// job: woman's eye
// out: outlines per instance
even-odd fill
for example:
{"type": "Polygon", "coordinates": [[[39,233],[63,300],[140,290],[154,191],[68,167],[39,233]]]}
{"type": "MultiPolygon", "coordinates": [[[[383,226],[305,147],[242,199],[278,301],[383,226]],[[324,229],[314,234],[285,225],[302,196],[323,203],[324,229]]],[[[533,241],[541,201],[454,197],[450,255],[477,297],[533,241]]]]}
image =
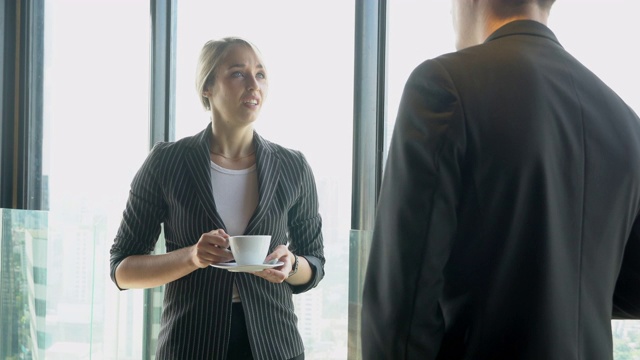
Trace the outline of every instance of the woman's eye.
{"type": "Polygon", "coordinates": [[[264,79],[266,78],[266,74],[262,73],[258,73],[256,76],[257,78],[264,79]]]}
{"type": "Polygon", "coordinates": [[[233,72],[231,76],[236,78],[240,77],[244,77],[243,73],[239,72],[233,72]]]}

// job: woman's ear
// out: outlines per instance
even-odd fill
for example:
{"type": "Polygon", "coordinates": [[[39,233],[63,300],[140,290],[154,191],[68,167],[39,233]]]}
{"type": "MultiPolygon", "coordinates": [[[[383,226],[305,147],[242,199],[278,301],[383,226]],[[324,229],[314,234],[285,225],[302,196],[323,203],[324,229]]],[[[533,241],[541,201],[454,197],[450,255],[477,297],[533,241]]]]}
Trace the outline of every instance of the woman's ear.
{"type": "Polygon", "coordinates": [[[213,82],[210,78],[204,85],[202,91],[202,96],[205,97],[209,98],[212,94],[212,89],[213,87],[212,82],[213,82]]]}

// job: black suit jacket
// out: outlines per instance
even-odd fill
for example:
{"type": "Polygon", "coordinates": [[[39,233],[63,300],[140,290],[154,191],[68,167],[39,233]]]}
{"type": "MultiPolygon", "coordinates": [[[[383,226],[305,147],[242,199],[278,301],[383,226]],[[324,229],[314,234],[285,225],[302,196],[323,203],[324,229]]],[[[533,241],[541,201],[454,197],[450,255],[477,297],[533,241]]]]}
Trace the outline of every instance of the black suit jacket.
{"type": "Polygon", "coordinates": [[[426,61],[415,69],[406,83],[385,169],[364,289],[362,311],[362,343],[364,359],[462,359],[603,360],[612,358],[611,317],[639,318],[640,312],[640,124],[637,115],[602,81],[563,49],[552,32],[541,23],[517,20],[500,28],[482,44],[426,61]]]}
{"type": "MultiPolygon", "coordinates": [[[[248,273],[234,273],[212,267],[197,270],[182,278],[166,284],[156,359],[225,359],[230,329],[232,289],[234,281],[242,299],[254,359],[289,359],[303,353],[303,344],[296,325],[297,321],[292,300],[292,294],[306,291],[316,286],[324,276],[324,260],[323,242],[315,181],[311,170],[302,153],[282,147],[266,140],[254,132],[254,140],[259,187],[259,203],[245,230],[246,234],[272,234],[271,251],[278,245],[290,242],[291,251],[306,258],[312,267],[314,276],[310,284],[293,286],[287,283],[275,284],[248,273]]],[[[168,252],[195,244],[203,233],[225,226],[217,211],[211,185],[209,147],[211,124],[197,135],[169,143],[157,143],[133,180],[129,197],[120,227],[111,250],[111,277],[115,283],[115,269],[125,257],[136,254],[147,254],[153,251],[162,227],[168,252]]]]}

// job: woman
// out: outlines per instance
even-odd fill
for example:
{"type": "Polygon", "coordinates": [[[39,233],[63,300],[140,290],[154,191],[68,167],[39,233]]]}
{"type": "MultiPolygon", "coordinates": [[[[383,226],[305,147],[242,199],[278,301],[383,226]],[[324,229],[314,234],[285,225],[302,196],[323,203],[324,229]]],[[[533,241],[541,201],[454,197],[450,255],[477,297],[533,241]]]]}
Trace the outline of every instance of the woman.
{"type": "Polygon", "coordinates": [[[304,359],[304,351],[291,296],[314,288],[324,276],[323,241],[316,189],[312,171],[302,154],[265,140],[254,131],[253,124],[257,119],[268,91],[267,71],[255,46],[239,37],[206,42],[201,52],[197,69],[196,87],[204,108],[211,114],[211,123],[199,134],[176,141],[156,144],[133,180],[123,219],[111,250],[111,277],[119,289],[150,288],[166,284],[162,318],[156,359],[304,359]],[[230,272],[209,265],[232,260],[227,235],[252,234],[273,236],[266,262],[275,259],[284,262],[282,266],[251,273],[230,272]],[[151,255],[162,226],[166,243],[167,254],[151,255]]]}

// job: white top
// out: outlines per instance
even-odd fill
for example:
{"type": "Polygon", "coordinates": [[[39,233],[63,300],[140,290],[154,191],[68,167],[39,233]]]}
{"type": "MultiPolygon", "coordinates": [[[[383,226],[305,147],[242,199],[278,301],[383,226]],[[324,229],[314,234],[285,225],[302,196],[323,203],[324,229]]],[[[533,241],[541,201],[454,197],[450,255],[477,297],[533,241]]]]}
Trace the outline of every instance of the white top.
{"type": "Polygon", "coordinates": [[[258,203],[258,181],[257,177],[256,166],[254,165],[249,168],[240,170],[233,170],[224,168],[211,161],[211,178],[213,193],[217,210],[226,226],[226,230],[229,235],[243,235],[250,218],[253,214],[258,203]]]}
{"type": "MultiPolygon", "coordinates": [[[[244,234],[246,227],[258,204],[258,184],[257,173],[255,164],[247,169],[236,170],[226,169],[210,161],[211,167],[211,181],[216,207],[219,214],[226,227],[226,232],[231,236],[244,234]]],[[[240,302],[240,297],[234,284],[232,302],[240,302]]]]}

